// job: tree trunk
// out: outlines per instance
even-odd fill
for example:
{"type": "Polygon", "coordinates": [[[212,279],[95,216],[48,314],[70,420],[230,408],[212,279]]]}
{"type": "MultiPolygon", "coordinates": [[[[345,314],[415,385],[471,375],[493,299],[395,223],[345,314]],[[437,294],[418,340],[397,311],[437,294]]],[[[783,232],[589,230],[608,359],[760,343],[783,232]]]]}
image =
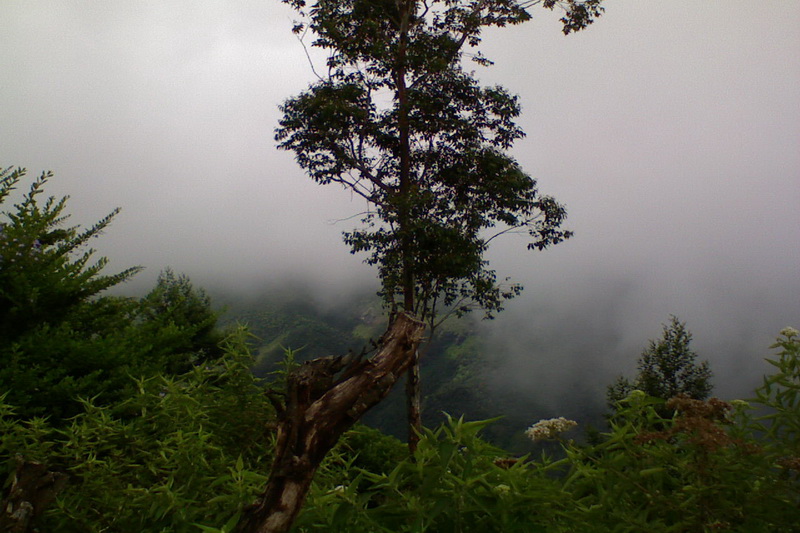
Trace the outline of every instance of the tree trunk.
{"type": "Polygon", "coordinates": [[[26,461],[22,456],[16,455],[17,466],[10,485],[2,501],[0,511],[0,531],[14,533],[25,533],[32,531],[35,519],[41,515],[65,486],[68,478],[66,474],[49,471],[46,466],[40,463],[26,461]]]}
{"type": "Polygon", "coordinates": [[[403,289],[404,309],[406,313],[414,313],[415,296],[414,291],[415,282],[413,268],[413,254],[410,231],[411,220],[410,207],[410,195],[412,191],[409,104],[406,83],[406,60],[411,12],[415,7],[415,0],[400,1],[400,24],[396,64],[394,68],[395,88],[398,109],[399,163],[399,197],[398,214],[399,232],[401,244],[403,275],[402,279],[403,289]]]}
{"type": "MultiPolygon", "coordinates": [[[[397,57],[395,69],[396,96],[398,104],[399,164],[399,194],[400,198],[399,213],[399,230],[401,241],[403,274],[402,279],[404,309],[408,313],[413,313],[415,305],[415,279],[413,267],[413,253],[410,234],[411,216],[409,209],[409,202],[412,191],[410,127],[409,118],[409,104],[406,83],[406,58],[409,32],[412,14],[416,11],[416,0],[404,0],[399,3],[399,15],[400,21],[397,57]]],[[[408,447],[411,455],[415,452],[422,427],[420,399],[420,380],[419,353],[415,352],[407,373],[406,397],[408,428],[408,447]]]]}
{"type": "Polygon", "coordinates": [[[425,325],[406,314],[399,314],[382,339],[378,353],[370,359],[362,361],[340,357],[321,358],[308,362],[288,375],[286,398],[282,405],[275,401],[278,412],[278,426],[274,461],[265,490],[257,501],[245,510],[236,530],[241,533],[283,533],[288,532],[303,504],[315,473],[328,451],[336,444],[343,433],[386,396],[399,377],[408,369],[424,332],[425,325]]]}
{"type": "Polygon", "coordinates": [[[406,374],[406,397],[408,429],[408,446],[409,452],[413,455],[416,450],[422,428],[421,409],[420,372],[420,354],[418,349],[413,355],[413,359],[406,374]]]}

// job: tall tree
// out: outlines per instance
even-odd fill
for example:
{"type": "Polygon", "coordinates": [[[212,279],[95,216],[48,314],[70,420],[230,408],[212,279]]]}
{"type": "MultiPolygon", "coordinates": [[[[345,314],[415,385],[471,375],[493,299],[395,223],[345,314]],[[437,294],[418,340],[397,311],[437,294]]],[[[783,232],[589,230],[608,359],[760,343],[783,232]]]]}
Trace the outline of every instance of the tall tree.
{"type": "MultiPolygon", "coordinates": [[[[566,215],[564,207],[551,197],[539,193],[536,183],[506,151],[524,134],[514,121],[521,111],[517,97],[498,86],[484,88],[462,62],[465,50],[479,45],[483,29],[523,23],[531,18],[528,8],[538,4],[546,8],[564,7],[564,34],[583,29],[603,12],[599,0],[575,1],[457,0],[335,0],[307,3],[303,0],[282,0],[296,9],[304,20],[293,27],[296,33],[312,32],[316,37],[312,45],[328,51],[327,74],[303,93],[286,101],[276,137],[280,148],[293,151],[301,167],[319,184],[338,183],[368,202],[361,227],[344,235],[353,252],[367,252],[367,263],[377,265],[382,284],[381,294],[390,310],[390,320],[401,311],[415,315],[433,330],[442,318],[480,308],[490,317],[502,308],[503,301],[520,293],[520,285],[500,283],[483,256],[491,239],[508,231],[526,231],[530,237],[528,249],[543,249],[572,236],[561,227],[566,215]]],[[[419,430],[418,353],[408,371],[409,425],[419,430]]],[[[492,64],[479,51],[470,55],[480,65],[492,64]]],[[[412,428],[409,437],[412,449],[417,435],[412,428]]]]}
{"type": "MultiPolygon", "coordinates": [[[[344,235],[353,252],[368,252],[367,262],[378,266],[384,299],[390,310],[389,326],[376,356],[363,362],[333,358],[314,360],[288,376],[286,397],[275,402],[279,417],[275,460],[263,495],[245,514],[237,529],[241,532],[287,532],[303,502],[315,470],[342,432],[387,394],[401,372],[418,367],[418,344],[425,322],[433,330],[442,311],[462,314],[481,307],[490,316],[501,309],[503,300],[518,294],[520,287],[499,284],[483,255],[495,235],[510,231],[527,231],[531,238],[528,248],[543,249],[572,235],[560,227],[567,213],[552,197],[540,195],[535,183],[505,151],[524,134],[513,122],[521,111],[516,98],[500,87],[482,87],[461,62],[465,47],[478,46],[483,29],[521,23],[531,18],[527,8],[539,4],[547,8],[564,7],[564,34],[583,29],[601,14],[600,0],[545,0],[522,2],[513,0],[327,0],[284,0],[305,19],[293,27],[296,34],[310,30],[316,37],[313,45],[328,51],[327,76],[284,104],[276,138],[281,148],[295,152],[298,163],[320,184],[338,183],[368,202],[362,227],[344,235]]],[[[412,424],[419,425],[418,402],[410,416],[412,424]]],[[[480,64],[491,64],[479,52],[472,56],[480,64]]],[[[410,394],[417,394],[412,377],[410,394]]]]}
{"type": "Polygon", "coordinates": [[[703,400],[707,399],[713,387],[711,383],[712,374],[708,361],[697,362],[698,354],[691,349],[692,334],[676,316],[671,316],[669,325],[663,325],[663,334],[659,340],[650,340],[648,347],[643,351],[638,361],[638,374],[633,381],[620,376],[616,382],[608,387],[607,396],[609,406],[615,410],[618,403],[634,390],[638,389],[651,396],[667,400],[682,394],[696,400],[703,400]]]}

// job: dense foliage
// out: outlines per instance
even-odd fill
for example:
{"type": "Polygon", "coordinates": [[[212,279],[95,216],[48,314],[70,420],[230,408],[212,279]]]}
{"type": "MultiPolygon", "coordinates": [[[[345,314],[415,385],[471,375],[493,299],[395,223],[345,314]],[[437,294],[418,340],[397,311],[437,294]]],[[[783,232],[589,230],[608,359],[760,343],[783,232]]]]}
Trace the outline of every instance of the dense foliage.
{"type": "Polygon", "coordinates": [[[252,361],[243,342],[242,334],[228,338],[222,355],[179,376],[156,376],[132,381],[133,391],[128,398],[113,406],[99,406],[89,401],[83,401],[83,411],[62,427],[55,426],[43,417],[20,421],[12,405],[0,401],[0,461],[9,472],[15,467],[14,456],[20,454],[26,461],[37,461],[68,475],[67,487],[38,525],[42,531],[86,533],[106,531],[127,532],[198,532],[197,523],[216,524],[232,516],[254,497],[253,488],[264,483],[263,464],[270,452],[269,422],[273,417],[271,409],[249,368],[252,361]]]}
{"type": "MultiPolygon", "coordinates": [[[[164,270],[152,292],[140,299],[103,296],[100,292],[135,272],[106,277],[100,274],[104,260],[88,266],[91,250],[75,254],[107,221],[84,231],[63,227],[65,200],[36,201],[48,176],[44,174],[12,210],[3,212],[0,274],[4,319],[16,325],[0,339],[0,467],[4,478],[0,525],[20,531],[99,532],[228,532],[263,487],[273,451],[275,414],[264,385],[279,391],[293,362],[287,360],[282,370],[257,379],[244,330],[219,331],[208,297],[185,277],[164,270]],[[66,482],[41,516],[32,515],[33,522],[15,521],[14,493],[20,465],[39,465],[66,482]]],[[[550,441],[559,454],[517,457],[481,438],[496,421],[469,421],[449,416],[437,429],[425,429],[414,455],[409,457],[402,442],[362,425],[346,433],[323,463],[293,531],[402,532],[699,532],[793,532],[800,514],[800,331],[786,327],[775,344],[776,356],[768,360],[771,370],[750,401],[727,402],[682,390],[668,398],[637,389],[620,398],[608,432],[588,446],[564,437],[576,424],[562,418],[539,421],[525,433],[530,439],[550,441]]],[[[458,361],[440,397],[474,386],[478,358],[464,330],[445,330],[442,361],[458,361]]],[[[659,353],[693,365],[688,332],[675,318],[661,341],[651,343],[651,363],[659,353]]],[[[3,172],[3,201],[24,175],[23,170],[3,172]]],[[[355,338],[369,338],[369,326],[340,318],[355,338]]],[[[299,324],[314,333],[314,322],[295,314],[276,329],[299,324]]],[[[675,375],[683,376],[681,365],[674,366],[675,375]]]]}
{"type": "Polygon", "coordinates": [[[434,431],[426,430],[414,457],[406,459],[389,471],[374,473],[341,461],[339,477],[328,472],[317,485],[298,524],[298,531],[352,531],[511,532],[515,531],[570,532],[679,532],[732,531],[743,532],[795,531],[800,511],[800,457],[798,453],[800,418],[800,340],[795,329],[787,328],[778,342],[779,358],[768,361],[779,370],[766,378],[751,405],[746,401],[695,400],[682,395],[667,402],[674,416],[666,419],[661,414],[664,401],[636,390],[620,403],[618,415],[599,445],[577,446],[556,433],[573,425],[562,419],[540,421],[528,435],[559,440],[567,456],[556,462],[547,459],[513,458],[476,436],[488,423],[452,419],[434,431]]]}
{"type": "MultiPolygon", "coordinates": [[[[65,225],[70,215],[65,212],[68,198],[42,198],[50,173],[44,173],[34,180],[20,202],[0,212],[4,222],[0,223],[0,387],[19,416],[50,416],[53,423],[79,413],[81,408],[78,398],[93,398],[97,405],[108,405],[125,397],[131,392],[131,377],[151,376],[163,372],[183,372],[204,358],[219,355],[220,333],[215,331],[217,317],[204,293],[193,288],[190,281],[167,270],[160,275],[156,287],[143,299],[103,295],[104,290],[122,283],[141,269],[134,267],[113,275],[102,274],[107,258],[91,262],[94,251],[87,247],[90,240],[100,235],[113,220],[116,210],[88,229],[65,225]]],[[[25,169],[6,169],[0,176],[0,207],[25,177],[25,169]]]]}
{"type": "MultiPolygon", "coordinates": [[[[50,173],[42,173],[19,202],[1,212],[5,220],[0,227],[0,455],[4,472],[24,473],[4,483],[4,497],[15,498],[9,491],[15,482],[36,486],[24,478],[25,468],[39,463],[68,482],[68,487],[37,525],[49,531],[196,531],[195,521],[217,522],[218,517],[234,512],[253,497],[244,478],[263,483],[263,476],[251,472],[269,453],[272,410],[250,368],[252,364],[243,332],[226,334],[217,327],[217,316],[204,292],[194,288],[188,278],[164,270],[152,291],[140,299],[103,295],[102,291],[123,282],[140,269],[134,267],[115,275],[103,275],[106,258],[90,263],[93,252],[86,244],[108,226],[118,209],[87,230],[66,226],[66,198],[41,200],[50,173]]],[[[24,532],[29,518],[24,507],[2,506],[0,526],[24,532]]],[[[25,178],[24,168],[0,172],[0,205],[25,178]]]]}
{"type": "MultiPolygon", "coordinates": [[[[294,531],[403,532],[528,532],[618,531],[687,532],[705,531],[754,532],[792,532],[800,513],[800,339],[795,329],[786,328],[776,344],[778,356],[767,361],[775,368],[750,401],[695,400],[682,395],[667,402],[674,416],[663,418],[663,400],[635,390],[620,403],[618,415],[598,445],[579,445],[559,434],[573,425],[562,419],[540,421],[527,432],[531,438],[559,441],[565,455],[560,459],[515,457],[483,440],[479,434],[493,421],[471,422],[451,418],[435,430],[425,430],[414,457],[408,457],[402,442],[362,426],[350,431],[328,457],[317,477],[294,531]]],[[[42,419],[20,420],[6,402],[2,406],[0,455],[10,470],[16,452],[66,472],[71,481],[40,523],[49,531],[225,531],[264,483],[263,468],[270,454],[271,411],[248,367],[251,361],[239,337],[230,338],[220,359],[179,376],[137,380],[136,393],[113,409],[84,402],[84,412],[59,429],[42,419]]]]}

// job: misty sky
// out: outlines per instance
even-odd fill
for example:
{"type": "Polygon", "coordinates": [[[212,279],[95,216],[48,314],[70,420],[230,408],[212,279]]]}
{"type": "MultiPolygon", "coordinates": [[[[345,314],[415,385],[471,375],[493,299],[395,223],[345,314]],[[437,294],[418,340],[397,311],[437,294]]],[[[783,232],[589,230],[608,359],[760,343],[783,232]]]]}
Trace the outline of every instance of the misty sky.
{"type": "MultiPolygon", "coordinates": [[[[783,326],[800,326],[800,2],[727,0],[607,1],[607,13],[584,33],[563,37],[557,14],[535,8],[533,22],[487,33],[483,50],[497,65],[475,70],[486,83],[500,83],[520,96],[524,111],[519,123],[527,133],[513,152],[543,190],[566,204],[575,238],[545,252],[526,252],[523,240],[510,236],[491,251],[493,267],[527,286],[524,295],[508,305],[505,315],[485,327],[507,380],[561,401],[564,389],[598,395],[612,376],[633,369],[637,354],[674,313],[687,322],[702,356],[711,359],[719,394],[747,394],[748,385],[738,378],[762,373],[768,345],[783,326]]],[[[135,264],[146,265],[137,287],[149,287],[160,269],[170,266],[202,284],[253,291],[263,282],[292,276],[306,279],[329,298],[339,298],[353,287],[374,284],[374,273],[348,252],[339,235],[354,223],[341,220],[363,210],[363,204],[340,188],[315,186],[293,161],[292,154],[276,151],[272,133],[280,116],[276,105],[303,90],[314,77],[301,45],[291,33],[292,13],[276,0],[208,1],[68,0],[3,0],[0,4],[0,164],[55,171],[51,194],[69,194],[75,222],[92,223],[118,205],[124,210],[96,246],[116,270],[135,264]]]]}

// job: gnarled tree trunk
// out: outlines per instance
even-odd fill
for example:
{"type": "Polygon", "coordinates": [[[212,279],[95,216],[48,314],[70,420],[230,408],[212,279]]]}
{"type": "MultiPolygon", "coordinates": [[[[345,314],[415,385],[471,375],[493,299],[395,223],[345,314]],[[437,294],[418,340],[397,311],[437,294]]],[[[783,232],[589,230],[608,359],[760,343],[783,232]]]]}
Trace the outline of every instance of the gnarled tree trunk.
{"type": "Polygon", "coordinates": [[[17,466],[5,495],[0,504],[0,531],[12,533],[26,533],[32,530],[35,519],[41,515],[65,486],[68,478],[66,474],[50,471],[41,463],[27,461],[20,455],[16,456],[17,466]]]}
{"type": "Polygon", "coordinates": [[[285,533],[289,530],[304,502],[315,472],[326,455],[344,433],[372,407],[383,399],[412,362],[425,328],[424,324],[405,314],[399,314],[381,341],[378,353],[372,358],[362,361],[339,357],[322,358],[307,362],[287,377],[287,395],[282,405],[278,404],[278,424],[275,455],[270,475],[265,490],[258,500],[246,510],[236,530],[241,533],[285,533]]]}

